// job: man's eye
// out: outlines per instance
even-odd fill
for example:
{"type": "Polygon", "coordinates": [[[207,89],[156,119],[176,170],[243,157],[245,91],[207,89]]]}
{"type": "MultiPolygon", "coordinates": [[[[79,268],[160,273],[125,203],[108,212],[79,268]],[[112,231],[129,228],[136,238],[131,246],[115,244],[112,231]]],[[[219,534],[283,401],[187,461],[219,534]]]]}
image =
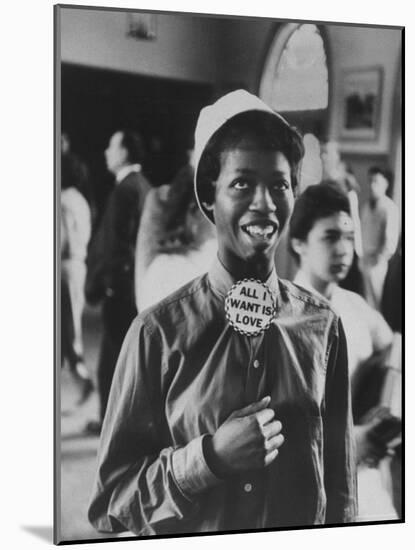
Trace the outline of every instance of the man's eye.
{"type": "Polygon", "coordinates": [[[245,190],[249,188],[249,183],[245,180],[237,180],[233,182],[233,187],[238,190],[245,190]]]}
{"type": "Polygon", "coordinates": [[[272,186],[273,190],[276,191],[284,191],[289,189],[290,185],[287,180],[279,180],[275,182],[274,182],[272,186]]]}

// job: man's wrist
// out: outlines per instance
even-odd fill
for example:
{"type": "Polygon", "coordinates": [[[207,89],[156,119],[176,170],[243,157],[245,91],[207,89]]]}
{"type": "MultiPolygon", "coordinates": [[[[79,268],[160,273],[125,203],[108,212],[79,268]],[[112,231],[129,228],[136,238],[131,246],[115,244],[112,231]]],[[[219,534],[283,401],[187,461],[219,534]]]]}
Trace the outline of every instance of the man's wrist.
{"type": "Polygon", "coordinates": [[[191,440],[186,446],[176,448],[172,454],[172,467],[175,478],[179,487],[186,497],[192,498],[192,496],[202,492],[217,484],[221,481],[210,468],[206,460],[204,450],[204,440],[207,436],[203,435],[191,440]]]}
{"type": "Polygon", "coordinates": [[[228,473],[225,468],[222,464],[215,451],[213,441],[213,436],[207,434],[203,439],[203,451],[206,462],[209,468],[214,474],[218,478],[222,479],[226,478],[228,473]]]}

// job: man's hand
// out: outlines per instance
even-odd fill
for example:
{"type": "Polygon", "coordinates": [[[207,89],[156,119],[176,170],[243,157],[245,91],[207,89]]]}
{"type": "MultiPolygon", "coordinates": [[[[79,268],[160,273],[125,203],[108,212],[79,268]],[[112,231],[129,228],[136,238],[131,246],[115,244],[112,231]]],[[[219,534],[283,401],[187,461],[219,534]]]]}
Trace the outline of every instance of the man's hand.
{"type": "Polygon", "coordinates": [[[376,442],[370,437],[370,432],[372,428],[371,424],[356,425],[354,429],[356,445],[356,459],[358,465],[364,463],[369,466],[376,467],[381,459],[387,454],[387,448],[386,446],[376,442]]]}
{"type": "Polygon", "coordinates": [[[284,441],[284,436],[280,433],[282,426],[280,421],[274,419],[275,415],[274,411],[268,407],[271,397],[265,397],[260,401],[233,412],[225,422],[221,425],[213,436],[210,445],[209,458],[212,464],[213,469],[223,477],[234,474],[241,471],[262,468],[274,461],[278,454],[278,449],[284,441]]]}

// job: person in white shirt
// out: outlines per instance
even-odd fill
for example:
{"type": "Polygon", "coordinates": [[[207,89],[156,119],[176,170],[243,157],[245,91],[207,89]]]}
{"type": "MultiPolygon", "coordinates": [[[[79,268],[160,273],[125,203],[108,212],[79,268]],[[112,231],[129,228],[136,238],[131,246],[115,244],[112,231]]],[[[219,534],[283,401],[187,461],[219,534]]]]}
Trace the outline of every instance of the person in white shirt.
{"type": "Polygon", "coordinates": [[[82,404],[89,396],[93,389],[93,383],[84,363],[82,329],[82,316],[85,303],[84,289],[86,276],[86,266],[87,248],[91,234],[91,214],[88,202],[80,190],[83,184],[82,163],[75,155],[70,154],[67,137],[62,134],[61,179],[61,230],[60,234],[61,256],[61,344],[62,366],[67,362],[74,381],[79,390],[80,396],[78,404],[82,404]]]}
{"type": "MultiPolygon", "coordinates": [[[[392,347],[393,335],[383,316],[368,305],[362,297],[355,293],[339,287],[339,283],[345,278],[353,260],[354,240],[354,227],[348,198],[340,188],[332,184],[322,183],[307,188],[297,200],[290,222],[289,233],[290,250],[296,259],[299,269],[294,279],[294,283],[327,300],[342,320],[346,336],[350,373],[353,389],[353,382],[364,362],[377,353],[385,353],[392,347]]],[[[390,449],[372,438],[370,433],[373,426],[370,421],[355,424],[355,437],[358,462],[358,489],[359,511],[358,521],[397,519],[397,515],[392,503],[392,497],[386,485],[389,480],[388,464],[390,449]]]]}
{"type": "Polygon", "coordinates": [[[352,291],[364,296],[364,289],[363,276],[361,272],[362,244],[360,213],[359,202],[360,186],[354,174],[352,169],[341,157],[338,142],[329,141],[321,144],[322,177],[321,181],[334,183],[338,185],[348,197],[350,205],[350,212],[354,227],[354,246],[355,248],[353,262],[347,276],[340,283],[341,287],[352,291]]]}
{"type": "Polygon", "coordinates": [[[193,189],[194,168],[193,163],[193,149],[188,149],[188,162],[178,172],[172,182],[150,190],[146,198],[137,237],[135,261],[135,290],[137,310],[142,311],[161,300],[188,282],[209,270],[217,255],[217,242],[214,226],[208,222],[198,207],[193,189]]]}
{"type": "Polygon", "coordinates": [[[387,172],[377,167],[373,167],[369,170],[370,186],[370,199],[363,207],[361,216],[363,249],[362,270],[364,275],[366,298],[373,307],[380,310],[383,287],[388,267],[388,262],[396,250],[399,238],[399,212],[397,207],[394,203],[386,194],[389,184],[389,176],[387,172]]]}

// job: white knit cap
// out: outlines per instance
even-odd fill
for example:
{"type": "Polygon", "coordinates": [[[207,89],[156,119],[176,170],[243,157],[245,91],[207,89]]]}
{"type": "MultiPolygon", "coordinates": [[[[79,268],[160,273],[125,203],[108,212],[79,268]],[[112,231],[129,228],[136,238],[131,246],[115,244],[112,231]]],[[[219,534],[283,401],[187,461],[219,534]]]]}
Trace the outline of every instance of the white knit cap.
{"type": "Polygon", "coordinates": [[[209,141],[215,132],[231,118],[241,113],[251,111],[260,111],[272,114],[288,125],[284,118],[277,113],[256,96],[242,89],[228,93],[213,104],[206,107],[201,110],[197,123],[195,133],[194,164],[195,168],[194,175],[194,189],[197,202],[201,211],[210,221],[214,223],[212,214],[204,208],[199,198],[198,183],[198,170],[201,157],[209,141]]]}

